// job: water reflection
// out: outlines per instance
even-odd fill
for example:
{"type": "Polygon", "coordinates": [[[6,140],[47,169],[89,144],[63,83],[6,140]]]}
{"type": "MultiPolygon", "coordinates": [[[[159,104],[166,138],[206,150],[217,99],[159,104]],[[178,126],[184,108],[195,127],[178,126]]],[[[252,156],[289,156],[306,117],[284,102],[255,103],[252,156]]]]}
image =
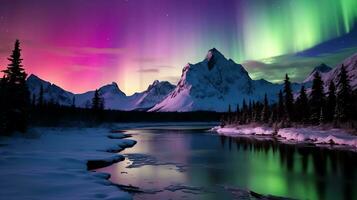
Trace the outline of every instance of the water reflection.
{"type": "Polygon", "coordinates": [[[269,154],[279,157],[279,163],[281,167],[292,173],[302,173],[306,175],[310,174],[314,174],[314,183],[317,190],[318,199],[326,199],[329,192],[327,189],[330,186],[334,187],[334,190],[340,188],[343,195],[343,199],[353,199],[353,192],[356,188],[356,174],[357,160],[356,153],[347,151],[337,150],[333,150],[323,147],[319,147],[303,144],[299,145],[283,144],[272,138],[257,139],[248,137],[238,137],[234,138],[225,136],[220,136],[220,141],[222,148],[226,148],[230,151],[254,152],[263,153],[267,156],[269,154]],[[329,181],[335,182],[335,185],[329,185],[329,181]],[[235,149],[231,147],[233,142],[235,145],[235,149]],[[341,181],[342,185],[339,185],[339,181],[341,181]],[[329,177],[326,177],[327,173],[329,177]]]}
{"type": "Polygon", "coordinates": [[[324,148],[312,146],[283,144],[271,138],[264,137],[253,139],[249,137],[243,137],[233,138],[210,133],[203,130],[193,130],[189,127],[162,128],[158,129],[152,128],[148,129],[133,129],[128,131],[138,143],[134,147],[121,152],[127,156],[127,160],[97,171],[112,173],[111,181],[120,184],[137,186],[147,191],[158,191],[150,194],[136,194],[133,199],[239,199],[225,188],[239,188],[248,189],[263,194],[269,194],[300,199],[357,199],[357,192],[355,188],[357,183],[356,170],[356,153],[341,151],[334,151],[324,148]]]}

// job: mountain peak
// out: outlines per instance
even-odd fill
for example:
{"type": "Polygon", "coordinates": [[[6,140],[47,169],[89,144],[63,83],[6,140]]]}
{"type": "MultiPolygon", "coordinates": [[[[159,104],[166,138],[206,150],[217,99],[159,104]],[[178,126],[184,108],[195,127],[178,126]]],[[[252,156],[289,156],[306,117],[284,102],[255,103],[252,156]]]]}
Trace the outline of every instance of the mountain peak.
{"type": "Polygon", "coordinates": [[[32,86],[39,85],[43,85],[41,86],[46,87],[50,85],[51,85],[51,83],[42,79],[39,77],[33,74],[30,74],[27,78],[27,83],[30,85],[34,85],[32,86]]]}
{"type": "Polygon", "coordinates": [[[227,60],[223,54],[215,48],[213,48],[209,50],[206,56],[207,61],[210,61],[212,57],[213,58],[216,60],[221,59],[227,60]]]}
{"type": "Polygon", "coordinates": [[[312,74],[316,72],[323,73],[324,73],[328,72],[332,70],[333,69],[324,63],[319,64],[321,65],[316,66],[312,72],[310,73],[312,74]]]}
{"type": "Polygon", "coordinates": [[[161,87],[170,88],[171,90],[175,87],[172,84],[167,81],[162,81],[156,80],[150,85],[149,85],[146,91],[149,91],[155,88],[163,88],[161,87]]]}
{"type": "Polygon", "coordinates": [[[117,83],[115,82],[110,83],[112,84],[108,84],[104,86],[102,86],[99,90],[103,93],[110,93],[114,94],[118,93],[124,96],[126,96],[125,93],[120,90],[117,83]]]}
{"type": "Polygon", "coordinates": [[[332,68],[324,63],[319,64],[321,65],[316,66],[308,76],[303,82],[304,83],[312,81],[314,78],[315,73],[318,72],[320,75],[325,74],[331,71],[334,68],[332,68]]]}
{"type": "Polygon", "coordinates": [[[41,81],[45,81],[43,80],[37,76],[33,74],[30,74],[27,78],[27,80],[31,80],[32,81],[36,80],[41,81]]]}

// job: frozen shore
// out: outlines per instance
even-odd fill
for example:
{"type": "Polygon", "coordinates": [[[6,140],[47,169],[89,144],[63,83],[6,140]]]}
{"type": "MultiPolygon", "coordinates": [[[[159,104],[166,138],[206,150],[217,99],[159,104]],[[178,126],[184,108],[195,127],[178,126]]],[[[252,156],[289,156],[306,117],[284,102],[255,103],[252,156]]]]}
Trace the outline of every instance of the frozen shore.
{"type": "Polygon", "coordinates": [[[347,146],[356,150],[357,146],[357,136],[349,133],[345,130],[341,129],[324,129],[320,127],[316,126],[305,127],[299,128],[284,128],[277,130],[277,131],[270,127],[264,126],[259,126],[243,125],[241,126],[233,126],[221,127],[217,126],[211,129],[221,135],[229,136],[234,137],[238,137],[244,135],[262,135],[271,136],[279,138],[283,141],[291,141],[311,143],[318,144],[324,144],[343,145],[347,146]]]}
{"type": "Polygon", "coordinates": [[[125,133],[110,133],[107,128],[33,128],[26,136],[16,135],[12,137],[0,137],[0,198],[9,200],[14,199],[105,199],[109,200],[116,199],[132,199],[131,195],[121,190],[108,181],[109,174],[87,171],[97,166],[101,167],[124,159],[123,155],[113,153],[136,144],[135,140],[125,139],[125,133]]]}

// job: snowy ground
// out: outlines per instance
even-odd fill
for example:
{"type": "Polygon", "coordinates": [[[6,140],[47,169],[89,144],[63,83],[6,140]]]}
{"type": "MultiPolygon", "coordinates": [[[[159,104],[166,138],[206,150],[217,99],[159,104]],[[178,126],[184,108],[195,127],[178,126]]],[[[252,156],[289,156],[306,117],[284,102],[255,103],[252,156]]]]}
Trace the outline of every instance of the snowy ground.
{"type": "Polygon", "coordinates": [[[104,160],[108,162],[122,160],[124,157],[118,154],[109,153],[108,150],[114,151],[118,151],[126,147],[135,145],[135,141],[128,139],[123,139],[124,133],[110,133],[107,128],[35,128],[30,133],[25,136],[17,135],[11,138],[5,137],[0,137],[0,199],[12,200],[13,199],[102,199],[132,199],[128,193],[122,191],[107,180],[108,174],[92,172],[87,170],[87,160],[104,160]]]}
{"type": "Polygon", "coordinates": [[[222,128],[218,126],[211,129],[219,134],[228,136],[237,137],[244,135],[261,135],[274,136],[278,137],[283,141],[291,141],[312,143],[319,144],[333,144],[337,146],[343,145],[355,151],[357,147],[357,136],[353,135],[342,129],[323,129],[320,127],[289,128],[280,129],[276,132],[271,127],[257,126],[253,127],[248,125],[246,126],[234,126],[222,128]]]}

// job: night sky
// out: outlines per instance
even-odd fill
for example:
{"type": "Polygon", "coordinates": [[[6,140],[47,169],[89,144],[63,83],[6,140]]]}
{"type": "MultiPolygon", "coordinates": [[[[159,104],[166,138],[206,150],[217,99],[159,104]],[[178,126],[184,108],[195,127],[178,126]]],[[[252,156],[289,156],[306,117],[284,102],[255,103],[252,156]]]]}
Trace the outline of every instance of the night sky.
{"type": "Polygon", "coordinates": [[[116,80],[121,89],[128,94],[145,89],[154,79],[167,80],[175,83],[181,74],[182,67],[188,62],[194,63],[202,60],[209,49],[215,47],[228,57],[245,66],[253,79],[263,78],[275,82],[280,82],[286,72],[296,81],[300,81],[321,61],[333,66],[349,55],[357,52],[357,0],[258,0],[242,1],[220,0],[59,0],[0,0],[0,67],[4,68],[16,37],[22,42],[24,64],[28,73],[33,73],[66,89],[75,92],[85,92],[116,80]]]}

